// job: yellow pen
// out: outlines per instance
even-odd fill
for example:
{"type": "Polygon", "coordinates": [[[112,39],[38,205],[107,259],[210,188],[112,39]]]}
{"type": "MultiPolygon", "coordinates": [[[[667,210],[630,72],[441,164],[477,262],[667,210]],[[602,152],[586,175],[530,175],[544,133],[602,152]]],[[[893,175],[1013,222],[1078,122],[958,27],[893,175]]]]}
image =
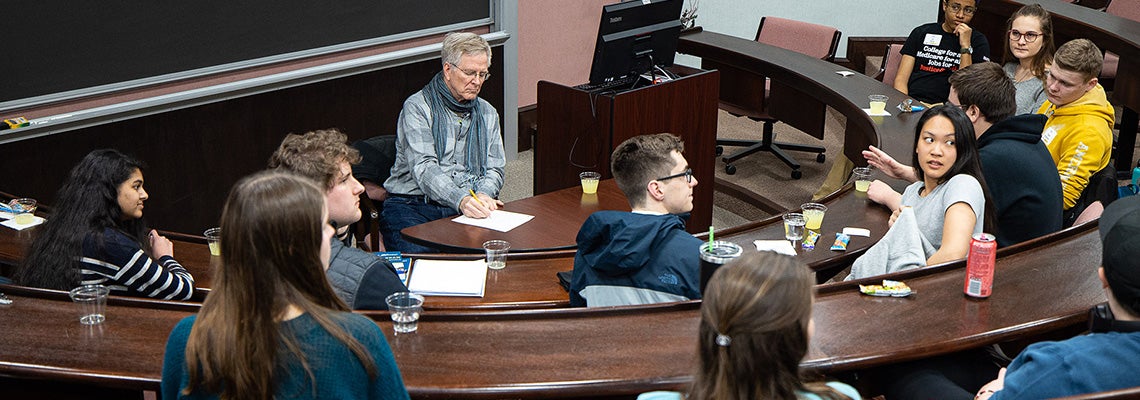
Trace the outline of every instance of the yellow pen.
{"type": "Polygon", "coordinates": [[[469,189],[469,192],[470,194],[477,203],[485,207],[487,206],[484,203],[480,201],[473,190],[474,189],[469,189]]]}

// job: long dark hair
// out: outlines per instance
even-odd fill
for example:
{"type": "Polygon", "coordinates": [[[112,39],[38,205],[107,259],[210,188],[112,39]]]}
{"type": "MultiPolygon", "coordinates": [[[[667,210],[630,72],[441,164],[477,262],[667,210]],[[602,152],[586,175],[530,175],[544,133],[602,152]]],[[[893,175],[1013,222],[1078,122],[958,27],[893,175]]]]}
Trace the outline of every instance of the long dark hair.
{"type": "Polygon", "coordinates": [[[805,383],[798,366],[808,351],[808,327],[811,319],[813,284],[808,268],[795,258],[771,252],[753,252],[739,258],[719,269],[710,280],[702,301],[698,343],[699,360],[689,400],[760,399],[795,399],[797,391],[813,392],[825,398],[844,399],[848,397],[821,383],[805,383]]]}
{"type": "Polygon", "coordinates": [[[16,283],[27,286],[61,290],[69,290],[79,284],[78,259],[82,255],[84,239],[90,236],[99,247],[103,245],[103,233],[106,228],[114,228],[138,242],[145,252],[150,253],[149,241],[145,240],[147,229],[143,219],[121,220],[122,211],[118,202],[118,189],[136,170],[141,172],[146,167],[141,161],[112,149],[102,149],[90,152],[72,169],[68,178],[58,191],[53,213],[31,246],[28,255],[20,265],[13,277],[16,283]]]}
{"type": "Polygon", "coordinates": [[[956,157],[955,161],[943,176],[936,182],[940,185],[959,174],[966,174],[975,178],[981,186],[985,200],[983,227],[984,232],[994,232],[995,226],[993,213],[996,209],[991,200],[981,164],[977,141],[973,125],[966,113],[958,105],[944,104],[929,109],[920,117],[915,129],[911,164],[919,181],[924,181],[924,173],[920,164],[917,152],[917,146],[922,137],[922,132],[926,123],[934,117],[941,116],[950,120],[954,128],[956,157]]]}
{"type": "Polygon", "coordinates": [[[221,265],[215,269],[212,292],[203,304],[186,343],[188,386],[182,390],[187,395],[199,391],[218,394],[227,399],[271,399],[274,394],[280,357],[279,343],[296,356],[312,381],[313,375],[296,339],[286,330],[279,327],[281,317],[291,305],[299,308],[352,351],[373,379],[378,375],[377,368],[365,347],[351,336],[337,323],[343,316],[336,312],[350,311],[347,305],[336,296],[326,278],[320,251],[324,221],[322,217],[325,201],[323,191],[306,178],[280,172],[266,171],[245,178],[237,183],[230,192],[222,212],[221,265]]]}

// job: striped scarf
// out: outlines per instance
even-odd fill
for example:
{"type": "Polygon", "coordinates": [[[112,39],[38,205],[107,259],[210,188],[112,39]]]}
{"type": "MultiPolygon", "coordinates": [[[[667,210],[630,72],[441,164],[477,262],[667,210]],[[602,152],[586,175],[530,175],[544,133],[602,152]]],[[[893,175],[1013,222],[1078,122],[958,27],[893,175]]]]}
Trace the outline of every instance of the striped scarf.
{"type": "Polygon", "coordinates": [[[447,124],[440,122],[448,120],[447,113],[452,112],[461,115],[470,114],[472,122],[468,132],[467,145],[465,151],[466,165],[469,173],[480,177],[485,174],[488,152],[487,148],[488,144],[487,131],[482,115],[482,107],[478,99],[464,102],[457,101],[445,83],[442,70],[423,88],[424,95],[431,109],[432,117],[432,133],[438,157],[442,157],[449,134],[447,124]]]}

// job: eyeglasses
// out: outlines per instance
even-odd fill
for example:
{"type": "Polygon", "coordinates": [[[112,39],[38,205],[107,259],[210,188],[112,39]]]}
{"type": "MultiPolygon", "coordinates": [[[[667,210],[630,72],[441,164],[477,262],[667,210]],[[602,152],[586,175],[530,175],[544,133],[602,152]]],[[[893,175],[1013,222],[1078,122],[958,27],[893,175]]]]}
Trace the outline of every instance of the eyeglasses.
{"type": "Polygon", "coordinates": [[[1010,40],[1014,41],[1018,41],[1024,38],[1027,43],[1033,43],[1040,37],[1044,35],[1034,32],[1027,32],[1023,33],[1016,30],[1008,30],[1010,40]]]}
{"type": "Polygon", "coordinates": [[[490,72],[480,72],[472,70],[466,70],[461,68],[457,65],[453,63],[447,62],[454,67],[464,75],[467,77],[476,77],[476,76],[480,78],[480,80],[485,81],[490,78],[491,74],[490,72]]]}
{"type": "Polygon", "coordinates": [[[966,15],[974,15],[977,9],[973,7],[962,7],[961,5],[954,3],[956,4],[948,4],[948,8],[955,14],[962,12],[966,15]]]}
{"type": "Polygon", "coordinates": [[[692,182],[692,168],[687,168],[682,172],[677,174],[655,179],[658,181],[663,181],[675,178],[681,177],[685,177],[687,184],[692,182]]]}

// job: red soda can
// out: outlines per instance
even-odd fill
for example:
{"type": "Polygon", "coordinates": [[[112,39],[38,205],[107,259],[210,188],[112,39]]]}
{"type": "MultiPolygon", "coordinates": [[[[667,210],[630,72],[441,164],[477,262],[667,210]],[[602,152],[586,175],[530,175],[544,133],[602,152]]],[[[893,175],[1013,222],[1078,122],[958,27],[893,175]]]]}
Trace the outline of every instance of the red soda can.
{"type": "Polygon", "coordinates": [[[972,297],[985,298],[990,297],[993,281],[997,244],[993,235],[986,233],[973,234],[968,255],[964,287],[965,294],[972,297]]]}

